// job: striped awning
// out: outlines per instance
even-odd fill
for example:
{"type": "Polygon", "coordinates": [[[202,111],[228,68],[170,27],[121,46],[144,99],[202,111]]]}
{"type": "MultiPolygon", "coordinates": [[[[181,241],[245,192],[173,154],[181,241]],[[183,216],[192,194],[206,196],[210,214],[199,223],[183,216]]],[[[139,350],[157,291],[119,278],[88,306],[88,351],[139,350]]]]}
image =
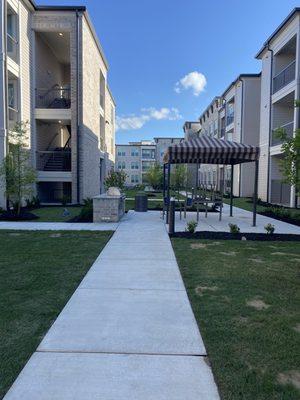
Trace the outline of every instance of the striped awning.
{"type": "Polygon", "coordinates": [[[189,140],[185,140],[178,144],[169,146],[164,155],[163,159],[164,163],[178,164],[181,163],[191,164],[195,163],[204,164],[228,164],[232,165],[255,161],[258,160],[260,151],[259,147],[244,144],[222,139],[212,138],[206,135],[201,135],[200,137],[189,140]]]}

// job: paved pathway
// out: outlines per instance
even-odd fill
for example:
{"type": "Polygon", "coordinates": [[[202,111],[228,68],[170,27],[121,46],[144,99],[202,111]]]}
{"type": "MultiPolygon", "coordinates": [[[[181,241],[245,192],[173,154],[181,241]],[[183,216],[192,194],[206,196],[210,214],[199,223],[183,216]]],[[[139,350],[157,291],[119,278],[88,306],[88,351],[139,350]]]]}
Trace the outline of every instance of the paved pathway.
{"type": "MultiPolygon", "coordinates": [[[[248,232],[265,233],[264,226],[271,222],[275,227],[275,233],[290,234],[300,234],[300,227],[281,221],[272,218],[257,214],[257,227],[252,226],[253,218],[252,214],[253,213],[237,207],[233,207],[233,217],[230,217],[230,205],[224,204],[222,217],[222,221],[219,221],[219,213],[215,213],[209,212],[207,218],[205,218],[205,212],[199,212],[199,222],[197,227],[197,231],[206,231],[229,232],[229,223],[238,224],[242,233],[248,232]]],[[[197,214],[196,212],[187,211],[187,217],[185,220],[183,217],[184,214],[182,212],[182,219],[180,221],[179,212],[176,212],[175,229],[177,232],[181,232],[185,231],[187,222],[191,220],[196,220],[197,214]]]]}
{"type": "Polygon", "coordinates": [[[179,271],[172,247],[163,222],[157,212],[139,213],[130,212],[117,229],[109,243],[104,249],[23,370],[6,396],[4,400],[100,400],[219,400],[218,392],[210,369],[206,361],[206,351],[196,324],[179,271]]]}

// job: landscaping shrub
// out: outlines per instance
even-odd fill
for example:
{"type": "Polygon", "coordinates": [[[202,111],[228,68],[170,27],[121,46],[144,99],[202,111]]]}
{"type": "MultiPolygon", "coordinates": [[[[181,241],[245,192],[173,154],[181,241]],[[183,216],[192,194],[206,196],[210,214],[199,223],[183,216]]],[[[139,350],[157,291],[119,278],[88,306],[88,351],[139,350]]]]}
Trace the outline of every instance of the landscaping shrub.
{"type": "Polygon", "coordinates": [[[38,196],[34,196],[30,199],[26,199],[26,207],[28,210],[38,208],[40,208],[40,200],[38,196]]]}
{"type": "Polygon", "coordinates": [[[197,221],[189,221],[187,224],[186,231],[188,231],[190,233],[195,233],[196,229],[198,225],[197,221]]]}
{"type": "Polygon", "coordinates": [[[275,230],[275,226],[270,223],[269,222],[266,226],[265,224],[264,230],[265,228],[266,233],[271,235],[274,234],[275,230]]]}
{"type": "Polygon", "coordinates": [[[239,229],[238,225],[230,223],[229,222],[230,233],[235,234],[241,233],[240,232],[240,227],[239,229]]]}
{"type": "Polygon", "coordinates": [[[91,198],[87,198],[83,200],[83,205],[79,214],[77,217],[71,219],[69,222],[93,222],[93,201],[91,198]]]}

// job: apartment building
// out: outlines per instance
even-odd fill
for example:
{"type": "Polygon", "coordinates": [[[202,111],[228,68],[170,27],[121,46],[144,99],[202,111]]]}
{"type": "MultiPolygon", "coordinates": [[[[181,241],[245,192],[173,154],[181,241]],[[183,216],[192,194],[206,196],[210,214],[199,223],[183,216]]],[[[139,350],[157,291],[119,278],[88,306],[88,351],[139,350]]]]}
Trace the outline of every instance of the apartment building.
{"type": "MultiPolygon", "coordinates": [[[[78,203],[101,192],[106,173],[114,165],[115,121],[115,103],[107,84],[108,64],[85,7],[81,6],[37,6],[33,1],[21,0],[7,0],[1,3],[1,51],[3,55],[0,70],[0,163],[5,156],[7,149],[7,134],[17,121],[29,121],[30,147],[32,164],[37,169],[37,181],[35,192],[43,203],[56,203],[66,196],[71,203],[78,203]]],[[[2,184],[0,206],[5,204],[5,188],[2,184]]]]}
{"type": "MultiPolygon", "coordinates": [[[[204,134],[212,137],[219,138],[219,111],[221,107],[222,103],[222,97],[216,96],[211,102],[199,118],[201,129],[200,134],[204,134]]],[[[217,165],[201,164],[199,171],[198,178],[200,182],[219,186],[220,179],[219,178],[219,168],[217,165]]]]}
{"type": "Polygon", "coordinates": [[[151,141],[129,142],[129,144],[120,145],[116,145],[116,160],[115,167],[117,171],[123,170],[126,174],[126,186],[135,186],[141,184],[147,184],[146,174],[155,163],[162,165],[163,161],[163,155],[168,146],[179,143],[183,138],[172,138],[158,137],[151,141]]]}
{"type": "MultiPolygon", "coordinates": [[[[186,122],[183,128],[187,139],[203,134],[216,138],[230,140],[251,145],[259,145],[260,110],[261,78],[260,74],[241,74],[232,82],[220,96],[216,96],[200,116],[198,122],[186,122]]],[[[203,164],[200,166],[188,166],[189,173],[193,176],[192,181],[194,186],[195,182],[216,185],[219,190],[223,187],[224,191],[230,190],[231,171],[229,166],[203,164]]],[[[235,196],[252,196],[253,192],[254,176],[254,168],[253,163],[247,163],[234,167],[234,175],[233,192],[235,196]]]]}
{"type": "MultiPolygon", "coordinates": [[[[183,126],[184,135],[184,139],[186,140],[190,140],[194,138],[198,137],[199,134],[201,130],[201,126],[199,121],[186,121],[183,126]]],[[[191,164],[187,165],[187,187],[191,188],[193,187],[197,187],[199,182],[199,167],[201,167],[197,164],[191,164]]]]}
{"type": "Polygon", "coordinates": [[[300,72],[300,8],[295,8],[282,23],[265,42],[263,46],[256,56],[262,63],[261,85],[260,134],[259,144],[261,149],[258,195],[264,200],[272,203],[285,205],[294,207],[295,203],[295,192],[294,188],[284,182],[283,176],[281,170],[280,163],[283,157],[281,147],[281,143],[276,136],[275,132],[277,128],[283,128],[288,136],[293,136],[296,129],[300,128],[299,119],[299,109],[294,107],[295,100],[300,98],[299,80],[300,72]]]}
{"type": "MultiPolygon", "coordinates": [[[[227,88],[221,96],[222,105],[219,110],[219,137],[224,139],[255,146],[259,145],[260,107],[261,83],[261,74],[240,74],[227,88]]],[[[233,192],[234,196],[249,197],[253,195],[254,179],[254,163],[247,163],[234,166],[234,173],[233,192]]],[[[220,166],[218,174],[220,181],[224,181],[225,190],[230,191],[230,166],[220,166]]]]}

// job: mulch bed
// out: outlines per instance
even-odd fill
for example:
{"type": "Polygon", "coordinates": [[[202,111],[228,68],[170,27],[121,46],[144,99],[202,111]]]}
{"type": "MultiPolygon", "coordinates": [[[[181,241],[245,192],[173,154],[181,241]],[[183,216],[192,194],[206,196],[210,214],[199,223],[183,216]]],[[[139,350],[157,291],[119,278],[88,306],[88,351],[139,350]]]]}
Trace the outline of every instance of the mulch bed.
{"type": "Polygon", "coordinates": [[[229,232],[217,232],[205,231],[202,231],[193,233],[185,232],[178,232],[168,235],[172,238],[200,239],[225,240],[245,240],[241,238],[246,238],[246,240],[258,241],[300,241],[300,235],[294,234],[279,234],[273,233],[275,234],[257,233],[243,233],[233,234],[229,232]]]}
{"type": "Polygon", "coordinates": [[[26,211],[21,211],[21,212],[18,216],[16,213],[9,211],[5,211],[0,214],[0,221],[27,221],[36,220],[40,218],[36,215],[30,212],[26,211]]]}

